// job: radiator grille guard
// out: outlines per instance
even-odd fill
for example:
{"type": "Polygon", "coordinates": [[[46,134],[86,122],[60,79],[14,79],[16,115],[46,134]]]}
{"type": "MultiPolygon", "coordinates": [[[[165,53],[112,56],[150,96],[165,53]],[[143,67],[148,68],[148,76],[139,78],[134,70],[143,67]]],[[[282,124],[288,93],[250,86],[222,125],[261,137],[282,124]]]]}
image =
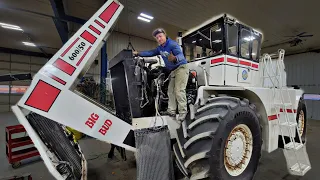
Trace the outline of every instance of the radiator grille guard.
{"type": "Polygon", "coordinates": [[[47,118],[35,113],[31,113],[26,116],[30,124],[34,129],[47,147],[58,159],[56,168],[59,173],[66,179],[71,180],[81,179],[82,165],[82,161],[80,149],[78,145],[71,140],[72,135],[68,136],[60,124],[47,118]]]}
{"type": "Polygon", "coordinates": [[[136,151],[137,169],[137,180],[173,180],[174,178],[171,149],[170,140],[170,136],[168,126],[162,126],[164,127],[151,128],[135,130],[135,134],[137,153],[136,151]]]}

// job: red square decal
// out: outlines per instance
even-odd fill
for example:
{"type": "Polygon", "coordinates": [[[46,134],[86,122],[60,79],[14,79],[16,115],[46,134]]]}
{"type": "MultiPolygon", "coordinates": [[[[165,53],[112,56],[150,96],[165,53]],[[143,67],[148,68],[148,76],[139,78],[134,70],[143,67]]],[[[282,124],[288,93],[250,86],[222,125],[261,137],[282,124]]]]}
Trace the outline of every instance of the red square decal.
{"type": "Polygon", "coordinates": [[[25,103],[25,105],[31,106],[32,107],[43,111],[48,112],[58,96],[61,91],[61,90],[41,80],[39,80],[39,81],[25,103]]]}
{"type": "Polygon", "coordinates": [[[99,19],[100,17],[104,22],[109,23],[110,20],[120,6],[120,5],[114,2],[113,2],[102,12],[103,13],[99,15],[99,19]]]}
{"type": "Polygon", "coordinates": [[[87,31],[85,30],[81,35],[81,37],[85,39],[87,41],[92,44],[94,44],[97,38],[93,35],[87,31]]]}

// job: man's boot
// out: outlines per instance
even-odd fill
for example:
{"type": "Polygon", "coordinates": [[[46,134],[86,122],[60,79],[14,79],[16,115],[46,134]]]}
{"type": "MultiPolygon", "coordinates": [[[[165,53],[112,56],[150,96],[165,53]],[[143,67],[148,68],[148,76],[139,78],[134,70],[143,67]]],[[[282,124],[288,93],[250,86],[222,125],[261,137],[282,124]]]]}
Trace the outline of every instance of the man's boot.
{"type": "Polygon", "coordinates": [[[162,113],[162,115],[166,115],[172,117],[176,118],[174,117],[176,117],[176,113],[170,111],[166,111],[162,113]]]}

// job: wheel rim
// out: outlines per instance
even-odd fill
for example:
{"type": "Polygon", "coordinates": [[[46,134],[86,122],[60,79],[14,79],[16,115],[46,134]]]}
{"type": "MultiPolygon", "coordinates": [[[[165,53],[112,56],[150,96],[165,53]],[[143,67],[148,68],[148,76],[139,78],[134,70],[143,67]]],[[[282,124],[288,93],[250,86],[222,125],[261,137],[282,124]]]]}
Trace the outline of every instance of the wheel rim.
{"type": "Polygon", "coordinates": [[[253,139],[251,131],[247,125],[243,124],[240,124],[233,128],[227,139],[224,152],[224,164],[227,171],[231,176],[237,176],[241,174],[245,170],[249,163],[251,158],[253,146],[253,139]]]}
{"type": "Polygon", "coordinates": [[[299,113],[298,123],[298,127],[300,136],[302,136],[304,132],[305,120],[305,118],[303,110],[302,109],[299,113]]]}

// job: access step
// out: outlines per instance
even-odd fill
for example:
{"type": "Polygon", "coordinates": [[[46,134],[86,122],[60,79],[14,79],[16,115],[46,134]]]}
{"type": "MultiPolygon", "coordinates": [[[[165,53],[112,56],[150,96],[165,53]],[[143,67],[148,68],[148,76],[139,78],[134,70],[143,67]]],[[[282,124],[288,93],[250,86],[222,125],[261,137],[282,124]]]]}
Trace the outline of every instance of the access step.
{"type": "Polygon", "coordinates": [[[312,168],[309,166],[304,164],[298,163],[294,164],[290,169],[292,172],[292,174],[299,175],[299,176],[303,176],[312,168]]]}
{"type": "Polygon", "coordinates": [[[285,123],[280,123],[281,126],[294,127],[298,126],[297,125],[297,123],[295,122],[283,122],[285,123]]]}
{"type": "Polygon", "coordinates": [[[292,149],[298,150],[302,148],[304,145],[305,144],[295,142],[291,142],[285,145],[285,149],[291,150],[292,149]]]}

